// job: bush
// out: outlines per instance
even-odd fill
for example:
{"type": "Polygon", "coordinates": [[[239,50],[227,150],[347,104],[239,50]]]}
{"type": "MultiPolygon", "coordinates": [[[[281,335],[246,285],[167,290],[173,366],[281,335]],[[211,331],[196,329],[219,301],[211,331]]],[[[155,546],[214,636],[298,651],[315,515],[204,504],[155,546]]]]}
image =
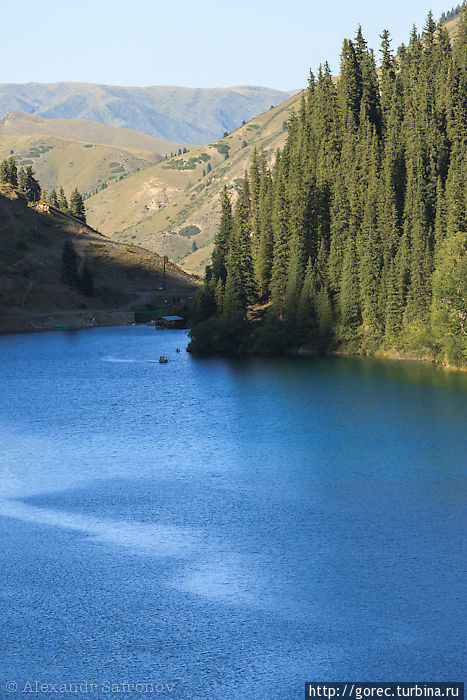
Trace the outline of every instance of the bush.
{"type": "Polygon", "coordinates": [[[233,355],[245,354],[247,350],[251,331],[249,323],[241,316],[228,319],[216,316],[208,319],[197,324],[190,330],[189,335],[191,339],[188,347],[188,351],[194,354],[207,356],[212,354],[233,355]]]}
{"type": "Polygon", "coordinates": [[[193,225],[189,225],[179,230],[179,235],[183,236],[184,237],[192,237],[199,234],[201,231],[198,226],[193,225]]]}
{"type": "Polygon", "coordinates": [[[290,335],[286,323],[273,319],[269,319],[258,329],[252,351],[253,354],[262,355],[282,355],[290,346],[290,335]]]}
{"type": "Polygon", "coordinates": [[[219,154],[224,155],[229,152],[230,148],[227,144],[212,144],[214,148],[218,151],[219,154]]]}

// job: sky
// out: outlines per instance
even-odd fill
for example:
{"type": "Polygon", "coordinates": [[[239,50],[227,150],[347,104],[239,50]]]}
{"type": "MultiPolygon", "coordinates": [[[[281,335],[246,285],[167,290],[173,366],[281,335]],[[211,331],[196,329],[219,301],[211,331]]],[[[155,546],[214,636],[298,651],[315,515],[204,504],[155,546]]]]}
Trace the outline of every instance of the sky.
{"type": "Polygon", "coordinates": [[[23,0],[19,3],[5,2],[1,12],[2,36],[0,47],[0,83],[73,81],[127,86],[180,85],[191,87],[223,87],[239,85],[258,85],[284,90],[298,89],[305,86],[310,68],[314,71],[327,59],[334,74],[338,72],[342,39],[354,36],[359,22],[369,46],[378,51],[381,31],[386,28],[392,33],[394,50],[402,42],[407,43],[413,23],[422,30],[429,8],[436,19],[460,0],[394,0],[382,3],[373,0],[228,0],[80,0],[23,0]]]}

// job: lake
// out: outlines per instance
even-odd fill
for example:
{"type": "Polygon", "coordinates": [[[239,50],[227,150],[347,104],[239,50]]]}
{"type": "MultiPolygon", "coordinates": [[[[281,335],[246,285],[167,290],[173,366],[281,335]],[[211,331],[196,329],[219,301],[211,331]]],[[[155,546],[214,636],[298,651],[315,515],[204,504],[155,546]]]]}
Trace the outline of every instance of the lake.
{"type": "MultiPolygon", "coordinates": [[[[303,698],[304,681],[449,681],[465,679],[465,535],[466,375],[424,364],[359,358],[268,359],[197,359],[186,353],[186,333],[138,326],[0,337],[0,392],[1,684],[16,682],[18,698],[34,684],[87,684],[62,696],[96,698],[149,697],[275,699],[303,698]],[[168,365],[155,362],[162,353],[169,357],[168,365]]],[[[48,690],[34,697],[58,697],[48,690]]]]}

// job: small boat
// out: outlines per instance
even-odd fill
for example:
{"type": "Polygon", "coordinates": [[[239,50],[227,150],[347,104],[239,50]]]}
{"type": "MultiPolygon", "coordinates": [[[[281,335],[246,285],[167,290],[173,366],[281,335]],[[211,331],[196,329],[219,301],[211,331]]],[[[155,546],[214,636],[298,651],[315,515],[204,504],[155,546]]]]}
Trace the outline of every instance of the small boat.
{"type": "Polygon", "coordinates": [[[163,355],[161,357],[160,355],[158,362],[162,364],[167,363],[168,363],[168,358],[163,355]]]}

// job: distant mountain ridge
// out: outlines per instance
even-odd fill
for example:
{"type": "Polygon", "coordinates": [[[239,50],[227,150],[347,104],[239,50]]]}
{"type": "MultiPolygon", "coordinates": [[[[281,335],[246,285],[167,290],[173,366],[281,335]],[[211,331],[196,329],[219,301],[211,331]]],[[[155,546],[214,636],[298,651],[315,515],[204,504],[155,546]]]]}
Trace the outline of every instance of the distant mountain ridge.
{"type": "Polygon", "coordinates": [[[50,83],[0,84],[0,117],[15,110],[48,118],[84,119],[139,131],[154,137],[181,143],[203,144],[218,139],[225,131],[229,132],[270,108],[284,101],[297,92],[293,90],[288,92],[256,86],[242,86],[226,88],[191,88],[171,86],[127,87],[81,83],[50,83]]]}
{"type": "Polygon", "coordinates": [[[70,140],[88,142],[110,146],[115,146],[133,150],[146,151],[163,155],[172,151],[177,151],[181,144],[153,137],[131,129],[119,128],[83,119],[47,118],[18,111],[12,111],[0,118],[0,137],[30,136],[34,134],[49,135],[70,140]]]}

